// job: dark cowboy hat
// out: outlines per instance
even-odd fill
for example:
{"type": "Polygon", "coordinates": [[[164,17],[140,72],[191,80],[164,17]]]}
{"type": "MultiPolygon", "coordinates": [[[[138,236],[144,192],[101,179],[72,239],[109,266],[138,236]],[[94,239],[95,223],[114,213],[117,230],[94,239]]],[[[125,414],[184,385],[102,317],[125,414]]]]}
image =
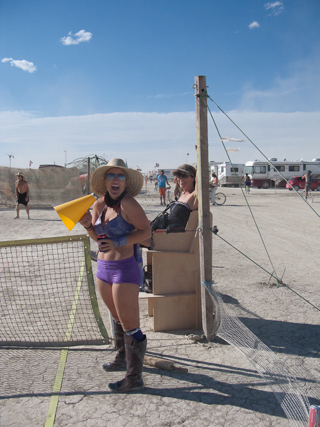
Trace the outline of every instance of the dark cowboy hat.
{"type": "Polygon", "coordinates": [[[188,164],[184,164],[180,166],[172,172],[174,176],[179,175],[184,175],[194,177],[196,176],[196,169],[192,166],[188,164]]]}

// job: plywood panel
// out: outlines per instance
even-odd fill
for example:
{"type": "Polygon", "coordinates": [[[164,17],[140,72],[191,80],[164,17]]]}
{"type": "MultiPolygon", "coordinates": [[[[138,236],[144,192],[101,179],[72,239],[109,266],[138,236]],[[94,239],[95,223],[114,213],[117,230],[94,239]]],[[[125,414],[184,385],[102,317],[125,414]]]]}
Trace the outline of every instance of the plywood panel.
{"type": "Polygon", "coordinates": [[[153,254],[152,261],[153,283],[153,294],[165,294],[182,293],[195,292],[195,272],[200,269],[195,255],[186,253],[174,253],[158,252],[153,254]]]}
{"type": "Polygon", "coordinates": [[[199,316],[196,300],[196,295],[182,295],[163,298],[153,298],[154,324],[154,331],[162,331],[180,329],[198,329],[201,325],[201,316],[199,316]]]}
{"type": "Polygon", "coordinates": [[[195,231],[186,231],[182,233],[171,233],[167,234],[161,231],[159,232],[154,232],[153,236],[154,244],[153,250],[161,251],[178,252],[176,251],[188,252],[192,246],[193,240],[195,237],[195,231]]]}
{"type": "Polygon", "coordinates": [[[196,230],[198,227],[198,211],[193,211],[190,215],[188,222],[186,226],[186,231],[182,233],[172,233],[166,234],[165,230],[159,230],[155,231],[153,235],[154,245],[154,250],[161,251],[179,252],[180,251],[185,252],[189,252],[192,247],[194,246],[193,241],[194,239],[198,239],[198,235],[196,234],[196,230]]]}

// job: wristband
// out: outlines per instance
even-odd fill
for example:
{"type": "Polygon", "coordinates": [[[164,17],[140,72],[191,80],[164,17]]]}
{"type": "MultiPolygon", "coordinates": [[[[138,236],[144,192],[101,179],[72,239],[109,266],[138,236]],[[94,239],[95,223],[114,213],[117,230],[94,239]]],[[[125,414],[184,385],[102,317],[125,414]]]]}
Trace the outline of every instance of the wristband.
{"type": "Polygon", "coordinates": [[[84,226],[85,229],[89,231],[89,230],[93,229],[93,227],[91,223],[89,227],[86,227],[84,226]]]}
{"type": "Polygon", "coordinates": [[[122,237],[110,239],[113,241],[114,247],[125,246],[127,245],[127,241],[126,236],[122,236],[122,237]]]}

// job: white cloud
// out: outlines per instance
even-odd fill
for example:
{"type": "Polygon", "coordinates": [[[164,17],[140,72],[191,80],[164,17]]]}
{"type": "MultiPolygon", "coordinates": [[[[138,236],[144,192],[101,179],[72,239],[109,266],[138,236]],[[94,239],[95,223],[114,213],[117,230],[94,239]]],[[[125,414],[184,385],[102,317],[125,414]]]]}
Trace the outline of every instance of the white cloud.
{"type": "Polygon", "coordinates": [[[67,37],[65,37],[61,38],[62,44],[67,45],[76,45],[82,42],[88,42],[92,37],[92,33],[88,32],[85,31],[85,30],[81,30],[78,32],[73,36],[71,32],[69,32],[67,37]]]}
{"type": "MultiPolygon", "coordinates": [[[[36,168],[41,164],[53,164],[64,165],[66,153],[68,162],[80,157],[96,154],[107,158],[120,157],[127,160],[129,167],[135,168],[138,164],[145,173],[152,169],[155,163],[159,163],[162,168],[172,168],[185,162],[196,163],[196,153],[194,148],[196,141],[196,121],[195,112],[157,113],[119,113],[61,117],[39,117],[34,114],[19,111],[0,113],[0,124],[2,131],[2,152],[0,156],[0,164],[8,167],[8,153],[13,153],[12,167],[27,168],[30,159],[34,162],[32,167],[36,168]]],[[[320,111],[283,113],[274,112],[238,111],[226,112],[230,117],[267,157],[286,158],[292,160],[301,159],[310,160],[319,156],[319,131],[320,111]]],[[[213,114],[221,135],[244,140],[239,146],[238,151],[230,151],[234,148],[233,141],[226,143],[233,162],[240,163],[260,158],[261,155],[248,140],[220,111],[213,114]]],[[[228,160],[212,120],[208,116],[209,152],[209,160],[224,161],[228,160]]]]}
{"type": "Polygon", "coordinates": [[[32,62],[25,60],[15,60],[12,58],[4,58],[0,61],[4,63],[6,62],[10,62],[11,66],[14,66],[30,73],[34,73],[37,69],[33,62],[32,62]]]}
{"type": "Polygon", "coordinates": [[[264,5],[265,9],[270,11],[270,16],[276,16],[282,13],[284,9],[283,3],[281,1],[277,1],[275,2],[269,2],[264,5]]]}
{"type": "Polygon", "coordinates": [[[259,28],[260,26],[260,24],[256,21],[252,21],[254,22],[250,23],[248,27],[250,30],[255,28],[259,28]]]}
{"type": "Polygon", "coordinates": [[[300,111],[319,111],[320,87],[319,81],[320,65],[319,55],[315,53],[308,58],[306,56],[289,64],[287,76],[279,75],[265,88],[261,89],[261,84],[257,87],[249,78],[243,89],[242,99],[238,106],[241,110],[246,109],[261,111],[287,112],[300,111]]]}

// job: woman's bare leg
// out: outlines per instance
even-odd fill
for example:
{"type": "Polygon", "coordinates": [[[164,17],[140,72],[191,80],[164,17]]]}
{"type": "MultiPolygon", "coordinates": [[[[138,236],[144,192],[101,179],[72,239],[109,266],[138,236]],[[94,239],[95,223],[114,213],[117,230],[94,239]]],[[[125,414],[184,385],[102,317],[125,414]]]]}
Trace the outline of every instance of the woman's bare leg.
{"type": "Polygon", "coordinates": [[[112,288],[113,285],[106,283],[99,279],[97,279],[97,286],[101,297],[105,305],[106,305],[110,312],[114,320],[119,321],[120,321],[113,301],[112,288]]]}
{"type": "Polygon", "coordinates": [[[139,305],[139,286],[135,284],[129,283],[122,283],[118,284],[113,284],[112,289],[113,303],[124,331],[129,331],[137,328],[140,326],[139,305]]]}
{"type": "Polygon", "coordinates": [[[97,286],[102,299],[109,310],[112,316],[116,321],[120,321],[125,332],[126,331],[132,330],[140,326],[139,305],[138,299],[139,297],[139,286],[131,283],[124,283],[111,285],[102,281],[97,278],[97,286]]]}

